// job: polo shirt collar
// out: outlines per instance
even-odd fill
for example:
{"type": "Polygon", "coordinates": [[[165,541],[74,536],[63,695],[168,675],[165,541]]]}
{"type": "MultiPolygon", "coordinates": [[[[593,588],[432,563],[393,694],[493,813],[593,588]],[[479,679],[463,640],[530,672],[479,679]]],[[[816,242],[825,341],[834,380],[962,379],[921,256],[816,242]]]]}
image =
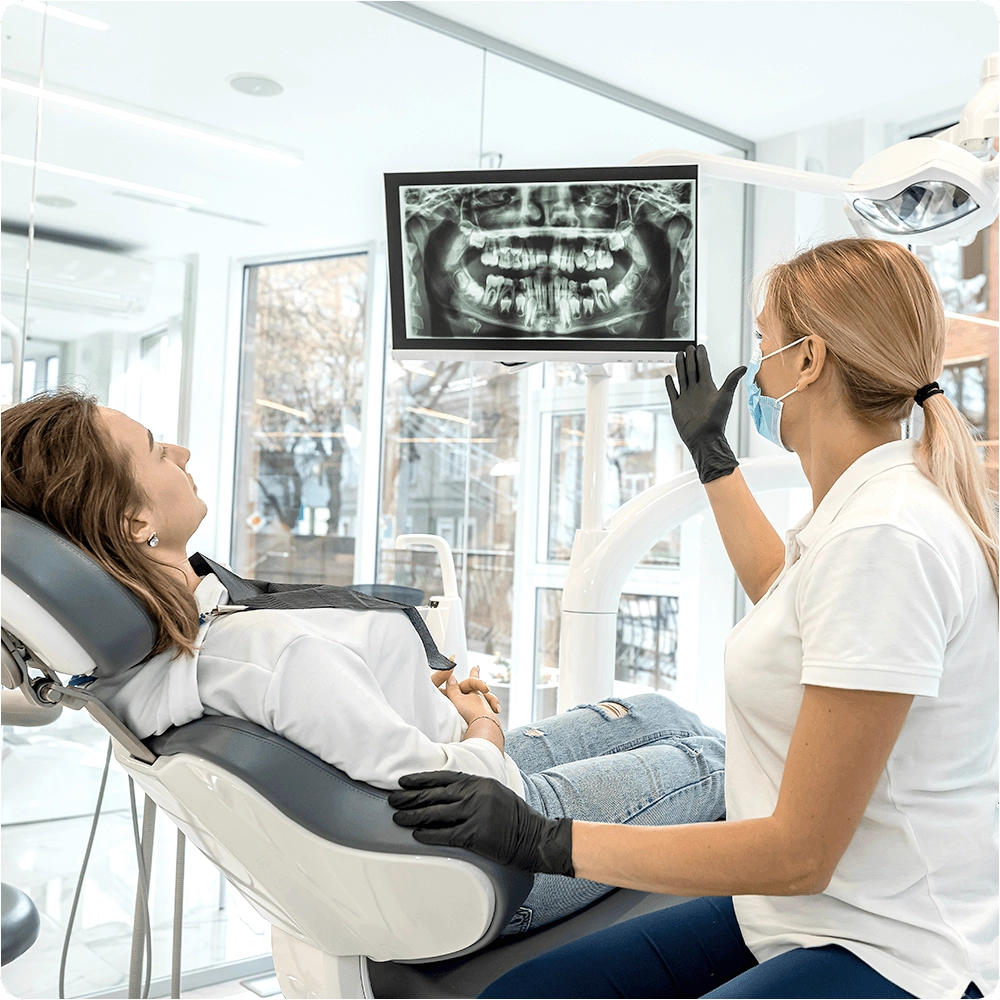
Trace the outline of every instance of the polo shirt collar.
{"type": "Polygon", "coordinates": [[[816,509],[805,517],[788,533],[788,542],[794,541],[801,548],[806,548],[821,537],[851,497],[871,479],[893,468],[914,463],[915,439],[907,439],[887,443],[877,447],[861,456],[844,471],[821,501],[816,509]]]}

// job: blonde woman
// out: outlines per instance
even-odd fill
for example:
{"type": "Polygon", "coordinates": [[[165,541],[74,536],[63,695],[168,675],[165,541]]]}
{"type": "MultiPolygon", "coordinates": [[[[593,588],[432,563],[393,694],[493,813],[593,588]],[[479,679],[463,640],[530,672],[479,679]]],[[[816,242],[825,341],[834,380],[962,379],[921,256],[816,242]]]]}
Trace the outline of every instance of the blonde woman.
{"type": "Polygon", "coordinates": [[[723,434],[740,368],[716,390],[703,347],[678,356],[678,388],[666,380],[678,431],[692,453],[734,567],[754,606],[727,642],[727,822],[644,829],[542,819],[488,779],[405,775],[390,800],[420,841],[461,845],[535,871],[555,871],[605,883],[701,898],[625,923],[534,960],[492,984],[483,996],[664,997],[981,997],[997,985],[997,513],[968,429],[937,383],[946,343],[942,303],[918,258],[893,243],[851,239],[820,245],[771,270],[746,386],[758,431],[799,456],[813,492],[813,510],[781,541],[753,499],[723,434]],[[924,409],[919,440],[901,440],[900,424],[917,404],[924,409]]]}

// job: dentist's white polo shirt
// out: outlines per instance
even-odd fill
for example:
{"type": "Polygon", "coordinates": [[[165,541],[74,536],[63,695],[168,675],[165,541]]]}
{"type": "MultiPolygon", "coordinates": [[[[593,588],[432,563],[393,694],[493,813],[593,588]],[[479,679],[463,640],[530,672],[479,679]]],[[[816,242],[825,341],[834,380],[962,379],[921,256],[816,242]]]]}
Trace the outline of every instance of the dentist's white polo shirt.
{"type": "Polygon", "coordinates": [[[785,568],[770,589],[731,633],[726,650],[727,720],[726,818],[731,821],[772,815],[804,685],[914,694],[913,704],[859,827],[823,894],[787,897],[737,896],[733,903],[746,944],[760,962],[798,947],[843,946],[907,992],[922,998],[960,998],[972,981],[986,997],[997,987],[998,930],[997,751],[998,703],[998,601],[986,563],[970,530],[938,490],[913,464],[913,441],[888,443],[860,457],[840,478],[814,511],[787,534],[785,568]]]}

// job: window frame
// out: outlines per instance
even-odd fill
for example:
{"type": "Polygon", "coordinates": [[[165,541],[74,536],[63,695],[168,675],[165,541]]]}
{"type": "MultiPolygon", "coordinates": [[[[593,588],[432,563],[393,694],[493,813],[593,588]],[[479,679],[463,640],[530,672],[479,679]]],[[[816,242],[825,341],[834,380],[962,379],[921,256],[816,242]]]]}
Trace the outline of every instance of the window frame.
{"type": "Polygon", "coordinates": [[[370,583],[375,579],[379,524],[379,482],[382,452],[387,276],[385,244],[379,240],[328,248],[264,254],[232,259],[230,263],[230,289],[239,288],[239,294],[230,296],[229,352],[225,360],[224,414],[229,418],[229,427],[224,426],[222,452],[232,462],[227,472],[220,468],[218,539],[223,541],[230,563],[236,551],[237,532],[243,528],[235,515],[235,505],[239,497],[240,457],[244,447],[248,393],[252,395],[252,378],[247,378],[243,362],[247,341],[253,337],[247,313],[250,272],[253,268],[365,254],[368,260],[364,333],[364,381],[362,393],[361,446],[362,463],[358,471],[358,491],[353,578],[354,583],[370,583]]]}

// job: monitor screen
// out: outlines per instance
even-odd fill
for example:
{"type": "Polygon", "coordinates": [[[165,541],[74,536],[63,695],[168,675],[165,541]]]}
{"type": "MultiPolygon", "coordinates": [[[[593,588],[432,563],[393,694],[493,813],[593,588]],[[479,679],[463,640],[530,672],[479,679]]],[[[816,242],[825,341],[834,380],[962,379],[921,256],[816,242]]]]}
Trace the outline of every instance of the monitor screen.
{"type": "Polygon", "coordinates": [[[515,361],[564,359],[594,362],[667,359],[696,340],[697,165],[617,168],[386,174],[386,184],[393,354],[398,359],[464,358],[515,361]]]}

